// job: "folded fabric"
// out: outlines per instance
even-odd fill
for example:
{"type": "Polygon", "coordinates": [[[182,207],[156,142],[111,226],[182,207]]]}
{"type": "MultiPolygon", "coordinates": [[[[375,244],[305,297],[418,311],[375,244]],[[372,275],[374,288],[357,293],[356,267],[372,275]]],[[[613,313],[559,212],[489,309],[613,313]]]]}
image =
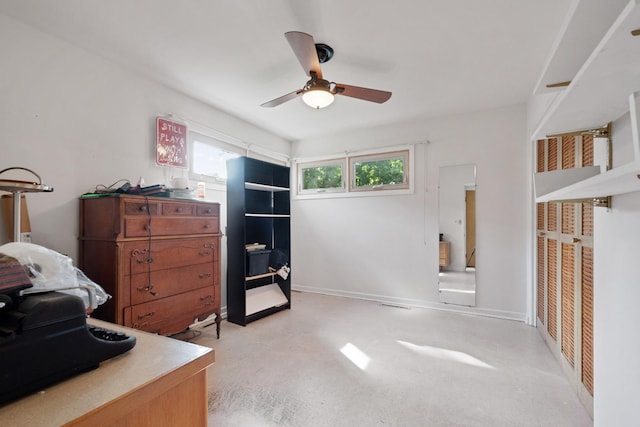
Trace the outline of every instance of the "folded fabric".
{"type": "Polygon", "coordinates": [[[277,274],[285,280],[287,279],[290,272],[290,268],[288,266],[284,265],[277,271],[277,274]]]}

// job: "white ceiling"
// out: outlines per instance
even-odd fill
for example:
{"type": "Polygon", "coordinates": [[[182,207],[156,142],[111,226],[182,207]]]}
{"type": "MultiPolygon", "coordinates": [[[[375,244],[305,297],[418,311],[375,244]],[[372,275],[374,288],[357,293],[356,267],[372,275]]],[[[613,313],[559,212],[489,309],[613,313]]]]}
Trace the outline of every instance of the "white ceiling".
{"type": "Polygon", "coordinates": [[[0,0],[0,12],[135,70],[204,102],[290,140],[301,140],[343,130],[429,118],[522,103],[533,91],[572,0],[318,0],[314,1],[288,0],[0,0]],[[314,110],[303,104],[300,98],[271,109],[259,107],[261,103],[301,88],[308,79],[283,35],[291,29],[313,34],[316,43],[327,43],[335,49],[334,59],[322,65],[324,77],[334,82],[391,91],[394,96],[383,105],[340,96],[325,110],[314,110]]]}

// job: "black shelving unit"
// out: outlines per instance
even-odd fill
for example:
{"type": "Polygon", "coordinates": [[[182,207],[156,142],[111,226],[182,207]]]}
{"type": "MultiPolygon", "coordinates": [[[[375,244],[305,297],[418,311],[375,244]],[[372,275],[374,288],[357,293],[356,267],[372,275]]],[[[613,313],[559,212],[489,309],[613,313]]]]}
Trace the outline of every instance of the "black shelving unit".
{"type": "Polygon", "coordinates": [[[253,321],[291,307],[291,275],[285,279],[275,272],[265,271],[259,274],[250,275],[249,256],[245,246],[256,243],[265,245],[266,250],[278,250],[284,252],[290,267],[290,193],[289,188],[290,172],[288,167],[282,166],[246,157],[241,157],[227,161],[227,312],[228,321],[244,326],[253,321]]]}

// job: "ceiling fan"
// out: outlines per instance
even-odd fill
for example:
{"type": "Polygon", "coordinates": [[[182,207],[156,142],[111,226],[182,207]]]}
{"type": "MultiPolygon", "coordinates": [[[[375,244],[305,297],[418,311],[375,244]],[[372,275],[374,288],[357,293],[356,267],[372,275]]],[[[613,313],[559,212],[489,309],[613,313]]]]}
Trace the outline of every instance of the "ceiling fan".
{"type": "Polygon", "coordinates": [[[384,103],[392,96],[391,92],[336,83],[323,79],[320,63],[327,62],[333,56],[333,48],[324,44],[316,44],[311,35],[297,31],[292,31],[284,34],[305,72],[310,78],[303,88],[261,104],[262,107],[274,107],[300,96],[307,105],[317,109],[324,108],[332,103],[336,94],[378,103],[384,103]]]}

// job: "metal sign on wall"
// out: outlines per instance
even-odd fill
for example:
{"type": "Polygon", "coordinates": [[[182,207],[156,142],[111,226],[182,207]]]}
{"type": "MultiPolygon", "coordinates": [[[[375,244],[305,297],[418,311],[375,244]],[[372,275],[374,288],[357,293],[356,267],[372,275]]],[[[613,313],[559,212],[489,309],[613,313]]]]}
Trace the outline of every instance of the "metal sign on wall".
{"type": "Polygon", "coordinates": [[[171,166],[187,168],[187,126],[183,124],[161,117],[157,117],[156,130],[157,128],[156,157],[156,164],[164,166],[171,166]]]}

